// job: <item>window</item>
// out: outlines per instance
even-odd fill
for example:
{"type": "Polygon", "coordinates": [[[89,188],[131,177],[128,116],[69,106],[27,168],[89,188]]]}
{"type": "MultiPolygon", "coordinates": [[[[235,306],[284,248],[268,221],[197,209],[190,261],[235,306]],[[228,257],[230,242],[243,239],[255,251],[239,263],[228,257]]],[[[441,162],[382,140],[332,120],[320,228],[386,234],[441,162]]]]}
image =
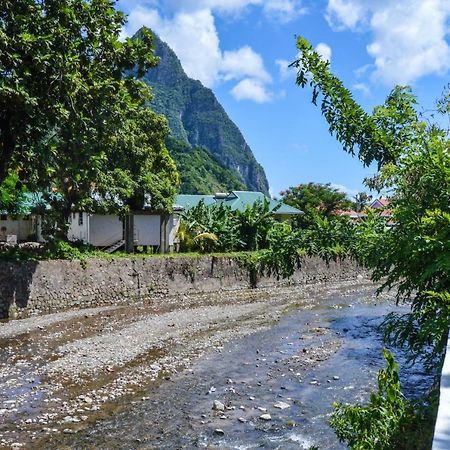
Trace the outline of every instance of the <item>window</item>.
{"type": "Polygon", "coordinates": [[[0,220],[5,221],[9,218],[8,217],[7,214],[1,214],[0,216],[0,220]]]}
{"type": "Polygon", "coordinates": [[[83,213],[81,212],[80,211],[79,216],[78,225],[81,226],[83,225],[83,213]]]}

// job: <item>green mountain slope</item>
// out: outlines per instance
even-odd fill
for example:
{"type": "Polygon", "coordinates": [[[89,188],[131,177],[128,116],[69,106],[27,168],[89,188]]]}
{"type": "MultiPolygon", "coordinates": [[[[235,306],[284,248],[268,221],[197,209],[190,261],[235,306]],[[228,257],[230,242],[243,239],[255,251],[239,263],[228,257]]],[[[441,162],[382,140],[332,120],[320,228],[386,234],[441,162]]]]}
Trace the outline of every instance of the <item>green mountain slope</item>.
{"type": "Polygon", "coordinates": [[[243,188],[268,193],[268,183],[263,169],[257,161],[237,126],[233,123],[210,89],[204,87],[199,81],[191,79],[186,75],[177,57],[167,44],[155,37],[155,52],[161,59],[159,66],[148,71],[142,79],[153,88],[154,98],[151,105],[153,109],[167,117],[174,138],[196,148],[194,152],[180,152],[170,148],[174,141],[169,139],[169,147],[177,163],[183,182],[182,191],[196,188],[200,167],[211,172],[203,180],[202,186],[211,193],[218,187],[233,189],[243,188]],[[186,169],[189,173],[196,172],[195,180],[189,178],[186,169]],[[188,170],[191,164],[199,170],[188,170]],[[206,179],[210,179],[212,185],[208,186],[206,179]],[[211,158],[207,158],[209,152],[211,158]]]}
{"type": "Polygon", "coordinates": [[[209,194],[217,192],[228,192],[234,190],[245,190],[246,187],[235,171],[223,167],[206,149],[199,147],[192,147],[184,141],[169,138],[166,143],[172,155],[176,162],[181,181],[180,192],[188,194],[209,194]]]}

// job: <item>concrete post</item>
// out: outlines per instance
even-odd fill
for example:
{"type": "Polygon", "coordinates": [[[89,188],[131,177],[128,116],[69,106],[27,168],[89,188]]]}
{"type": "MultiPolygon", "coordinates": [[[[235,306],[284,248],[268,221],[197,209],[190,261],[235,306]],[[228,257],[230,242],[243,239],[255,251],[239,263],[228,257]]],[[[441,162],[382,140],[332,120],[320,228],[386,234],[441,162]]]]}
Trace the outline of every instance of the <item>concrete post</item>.
{"type": "Polygon", "coordinates": [[[125,237],[124,235],[125,243],[125,251],[128,253],[134,253],[134,217],[133,213],[132,213],[125,215],[125,237]]]}
{"type": "Polygon", "coordinates": [[[160,219],[160,253],[167,253],[168,249],[168,238],[167,233],[168,215],[166,214],[161,214],[160,219]]]}

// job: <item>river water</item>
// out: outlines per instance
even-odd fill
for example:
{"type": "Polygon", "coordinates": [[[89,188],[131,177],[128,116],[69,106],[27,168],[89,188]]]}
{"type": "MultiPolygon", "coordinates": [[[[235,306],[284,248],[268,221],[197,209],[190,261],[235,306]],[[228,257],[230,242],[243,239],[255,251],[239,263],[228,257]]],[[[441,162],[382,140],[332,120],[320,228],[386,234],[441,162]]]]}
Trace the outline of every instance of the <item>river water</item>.
{"type": "MultiPolygon", "coordinates": [[[[45,445],[49,448],[143,449],[192,449],[196,448],[219,449],[307,449],[315,445],[321,450],[347,448],[338,442],[328,424],[333,402],[364,402],[375,388],[377,371],[385,365],[382,356],[383,343],[379,326],[386,314],[394,309],[406,311],[407,307],[397,307],[390,298],[376,299],[372,292],[356,292],[333,292],[312,309],[304,311],[293,308],[273,327],[233,341],[199,359],[190,369],[160,380],[146,389],[140,400],[130,401],[110,417],[72,435],[59,435],[45,445]],[[224,411],[212,410],[214,400],[218,400],[226,406],[224,411]],[[282,409],[273,406],[280,402],[290,406],[282,409]],[[272,419],[265,421],[260,417],[268,413],[272,419]]],[[[428,389],[433,379],[418,366],[407,367],[400,352],[396,351],[407,394],[417,396],[428,389]]]]}

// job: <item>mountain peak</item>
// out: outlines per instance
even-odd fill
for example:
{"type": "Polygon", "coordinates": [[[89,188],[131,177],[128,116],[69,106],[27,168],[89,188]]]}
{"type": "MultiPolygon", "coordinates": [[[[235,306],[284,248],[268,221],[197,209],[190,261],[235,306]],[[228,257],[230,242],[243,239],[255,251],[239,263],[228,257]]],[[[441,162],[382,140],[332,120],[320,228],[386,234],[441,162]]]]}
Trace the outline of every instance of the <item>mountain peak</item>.
{"type": "Polygon", "coordinates": [[[264,170],[257,161],[239,129],[231,120],[211,90],[203,86],[200,81],[189,78],[184,71],[180,61],[174,51],[154,33],[155,39],[155,54],[161,59],[159,64],[156,68],[150,69],[142,79],[152,87],[154,95],[152,102],[152,108],[157,112],[163,114],[167,117],[173,138],[183,141],[193,147],[200,147],[207,151],[211,156],[225,168],[232,172],[237,180],[248,189],[268,193],[268,183],[264,170]]]}

